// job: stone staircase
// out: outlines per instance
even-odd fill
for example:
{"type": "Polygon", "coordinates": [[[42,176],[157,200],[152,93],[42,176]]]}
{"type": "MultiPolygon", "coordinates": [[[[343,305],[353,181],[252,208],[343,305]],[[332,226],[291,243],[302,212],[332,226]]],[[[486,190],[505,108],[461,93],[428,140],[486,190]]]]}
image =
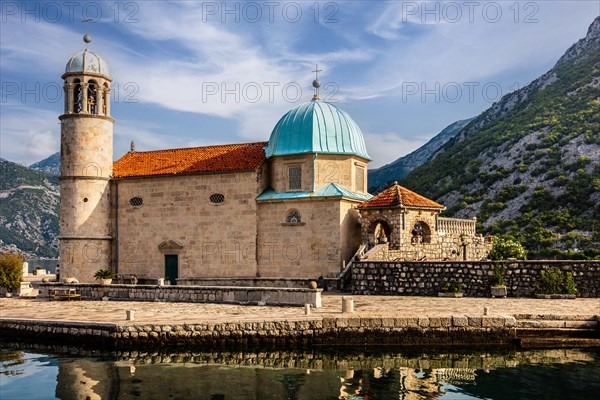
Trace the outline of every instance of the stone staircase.
{"type": "Polygon", "coordinates": [[[566,347],[600,347],[600,315],[554,314],[515,314],[517,334],[516,335],[520,345],[525,348],[566,347]]]}

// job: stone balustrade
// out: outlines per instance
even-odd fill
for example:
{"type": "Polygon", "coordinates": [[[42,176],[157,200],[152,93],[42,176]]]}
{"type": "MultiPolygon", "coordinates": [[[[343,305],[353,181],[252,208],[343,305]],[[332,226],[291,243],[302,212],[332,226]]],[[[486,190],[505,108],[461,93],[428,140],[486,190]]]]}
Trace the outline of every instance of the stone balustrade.
{"type": "Polygon", "coordinates": [[[451,218],[439,217],[437,220],[437,228],[439,232],[443,232],[449,234],[466,235],[470,236],[476,234],[476,219],[470,219],[451,218]]]}

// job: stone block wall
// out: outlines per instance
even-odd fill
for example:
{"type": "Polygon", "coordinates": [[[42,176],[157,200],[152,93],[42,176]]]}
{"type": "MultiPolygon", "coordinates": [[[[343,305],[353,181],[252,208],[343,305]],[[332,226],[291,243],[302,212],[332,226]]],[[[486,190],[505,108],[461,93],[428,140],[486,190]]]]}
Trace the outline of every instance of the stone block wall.
{"type": "Polygon", "coordinates": [[[165,255],[178,255],[178,277],[256,276],[257,270],[256,252],[257,216],[256,196],[264,189],[257,181],[260,177],[260,170],[233,173],[194,175],[174,177],[131,178],[115,181],[113,190],[115,203],[118,195],[118,230],[115,235],[118,239],[118,273],[123,274],[134,274],[140,276],[165,277],[165,255]],[[224,194],[224,202],[212,203],[209,197],[214,194],[224,194]],[[129,200],[137,196],[143,200],[142,206],[133,206],[129,200]],[[178,248],[158,248],[164,242],[174,242],[178,248]]]}
{"type": "MultiPolygon", "coordinates": [[[[458,282],[463,283],[465,296],[489,297],[491,281],[495,263],[490,261],[448,262],[388,262],[366,261],[354,263],[352,269],[352,289],[353,294],[435,296],[445,282],[458,282]]],[[[509,296],[532,296],[539,281],[541,271],[550,267],[557,267],[563,271],[572,272],[578,289],[578,297],[600,297],[600,261],[516,261],[500,263],[507,268],[505,280],[509,296]]]]}
{"type": "Polygon", "coordinates": [[[301,318],[270,321],[208,322],[190,324],[186,323],[174,324],[141,323],[112,324],[86,323],[63,321],[36,321],[0,319],[0,335],[16,337],[20,340],[33,339],[36,343],[51,342],[55,344],[64,341],[101,347],[132,348],[161,348],[172,345],[206,346],[212,348],[219,346],[267,346],[271,349],[278,346],[289,348],[299,347],[304,349],[310,346],[357,346],[380,345],[441,346],[505,345],[514,341],[516,334],[516,319],[510,316],[475,316],[456,315],[443,317],[339,317],[333,316],[301,318]]]}
{"type": "Polygon", "coordinates": [[[412,243],[409,241],[400,245],[400,250],[395,250],[388,247],[381,248],[378,252],[374,252],[370,254],[368,260],[373,261],[457,261],[468,260],[473,261],[486,259],[492,247],[492,241],[488,240],[481,235],[475,235],[468,237],[461,236],[457,234],[447,234],[441,231],[431,243],[412,243]]]}
{"type": "Polygon", "coordinates": [[[112,173],[113,154],[112,150],[113,128],[113,120],[108,117],[86,114],[66,114],[61,117],[61,170],[60,193],[60,247],[61,273],[65,276],[75,276],[82,281],[92,281],[94,272],[100,268],[111,268],[111,211],[109,179],[112,173]]]}
{"type": "Polygon", "coordinates": [[[154,301],[177,302],[215,303],[299,306],[310,304],[314,307],[321,307],[321,289],[278,288],[207,286],[202,287],[192,286],[167,286],[133,285],[66,284],[58,283],[48,283],[40,285],[40,296],[48,297],[52,290],[75,289],[82,298],[88,300],[100,300],[104,297],[118,301],[154,301]]]}
{"type": "Polygon", "coordinates": [[[260,277],[310,278],[315,280],[319,277],[341,272],[342,262],[340,228],[341,202],[337,200],[317,201],[298,201],[260,202],[258,206],[258,269],[260,277]],[[286,223],[286,217],[291,210],[296,210],[301,216],[301,223],[293,224],[286,223]]]}

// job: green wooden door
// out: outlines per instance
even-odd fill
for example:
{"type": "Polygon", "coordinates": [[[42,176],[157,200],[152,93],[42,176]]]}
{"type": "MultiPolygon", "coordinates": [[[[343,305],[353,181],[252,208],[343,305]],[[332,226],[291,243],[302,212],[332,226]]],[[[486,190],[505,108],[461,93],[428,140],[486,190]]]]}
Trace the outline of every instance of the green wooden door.
{"type": "Polygon", "coordinates": [[[171,285],[175,285],[178,277],[178,255],[165,255],[165,280],[169,280],[171,285]]]}

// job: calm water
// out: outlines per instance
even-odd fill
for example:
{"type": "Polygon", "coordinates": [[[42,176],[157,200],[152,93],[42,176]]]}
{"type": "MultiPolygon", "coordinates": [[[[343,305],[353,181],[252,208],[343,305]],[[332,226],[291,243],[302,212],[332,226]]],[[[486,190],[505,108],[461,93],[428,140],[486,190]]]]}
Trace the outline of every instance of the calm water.
{"type": "Polygon", "coordinates": [[[42,351],[5,345],[0,351],[0,399],[205,399],[209,400],[296,399],[496,399],[597,399],[600,392],[600,350],[547,350],[525,351],[505,350],[498,352],[424,353],[420,354],[397,351],[369,353],[327,352],[206,352],[169,354],[132,352],[128,353],[98,354],[60,347],[42,351]]]}

